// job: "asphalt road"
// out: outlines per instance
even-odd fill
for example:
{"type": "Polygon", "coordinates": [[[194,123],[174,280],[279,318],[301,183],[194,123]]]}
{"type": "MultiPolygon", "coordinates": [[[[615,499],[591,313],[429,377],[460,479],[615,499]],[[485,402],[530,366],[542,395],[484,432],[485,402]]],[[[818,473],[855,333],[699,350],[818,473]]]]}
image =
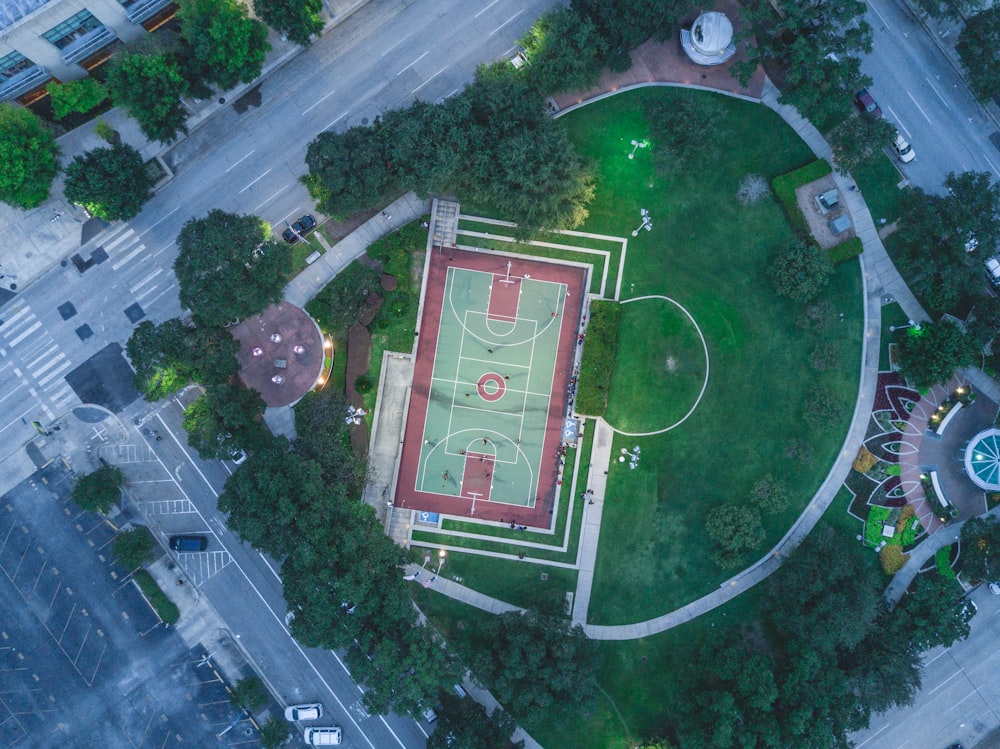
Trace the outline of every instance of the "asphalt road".
{"type": "Polygon", "coordinates": [[[868,0],[867,18],[874,31],[873,52],[864,58],[862,68],[875,81],[869,89],[887,117],[911,144],[918,157],[908,164],[896,163],[910,181],[930,192],[940,193],[947,173],[971,170],[990,173],[995,181],[1000,179],[1000,151],[988,138],[998,128],[971,95],[966,85],[952,64],[901,0],[868,0]]]}

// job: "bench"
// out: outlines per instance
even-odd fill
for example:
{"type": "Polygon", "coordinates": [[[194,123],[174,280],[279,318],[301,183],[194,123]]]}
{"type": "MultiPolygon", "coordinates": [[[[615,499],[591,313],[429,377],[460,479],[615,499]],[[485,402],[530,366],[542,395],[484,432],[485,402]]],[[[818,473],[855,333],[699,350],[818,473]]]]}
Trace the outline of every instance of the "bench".
{"type": "Polygon", "coordinates": [[[962,409],[963,403],[960,401],[954,404],[941,421],[935,430],[935,433],[939,436],[943,434],[953,417],[962,409]]]}
{"type": "Polygon", "coordinates": [[[932,486],[942,507],[947,508],[951,505],[950,504],[943,492],[939,482],[937,471],[930,471],[929,475],[931,480],[932,486]]]}

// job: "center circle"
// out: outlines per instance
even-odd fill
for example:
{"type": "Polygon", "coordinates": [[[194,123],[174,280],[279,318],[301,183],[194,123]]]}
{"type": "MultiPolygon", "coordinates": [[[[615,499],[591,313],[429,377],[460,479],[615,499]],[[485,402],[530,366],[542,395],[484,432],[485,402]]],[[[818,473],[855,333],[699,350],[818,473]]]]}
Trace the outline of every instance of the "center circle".
{"type": "Polygon", "coordinates": [[[494,402],[502,398],[505,393],[506,386],[504,377],[496,373],[486,373],[479,378],[477,385],[477,390],[480,398],[488,402],[494,402]]]}
{"type": "Polygon", "coordinates": [[[708,384],[709,370],[708,348],[701,330],[692,316],[682,305],[669,297],[656,295],[622,301],[618,337],[619,344],[611,383],[605,420],[618,433],[631,436],[644,436],[670,431],[686,421],[698,406],[708,384]]]}

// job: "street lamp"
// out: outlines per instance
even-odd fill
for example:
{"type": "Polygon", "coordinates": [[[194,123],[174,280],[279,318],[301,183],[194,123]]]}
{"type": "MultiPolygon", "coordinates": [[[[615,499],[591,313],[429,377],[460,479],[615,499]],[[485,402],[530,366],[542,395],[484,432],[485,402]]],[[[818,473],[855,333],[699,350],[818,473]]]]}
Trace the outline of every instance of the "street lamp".
{"type": "Polygon", "coordinates": [[[442,567],[445,561],[446,555],[447,554],[446,550],[440,549],[438,553],[439,559],[438,566],[435,574],[439,574],[442,567]]]}
{"type": "Polygon", "coordinates": [[[652,227],[652,223],[650,215],[647,209],[643,208],[640,211],[642,222],[638,228],[631,233],[633,237],[637,237],[640,230],[644,229],[651,232],[652,227]]]}
{"type": "Polygon", "coordinates": [[[648,147],[649,143],[645,140],[639,141],[640,140],[631,139],[631,144],[633,147],[631,151],[628,155],[628,157],[630,160],[634,159],[635,154],[638,149],[644,149],[648,147]]]}
{"type": "Polygon", "coordinates": [[[912,328],[917,331],[921,330],[921,325],[913,320],[909,320],[907,325],[894,326],[890,326],[889,330],[892,332],[909,328],[912,328]]]}

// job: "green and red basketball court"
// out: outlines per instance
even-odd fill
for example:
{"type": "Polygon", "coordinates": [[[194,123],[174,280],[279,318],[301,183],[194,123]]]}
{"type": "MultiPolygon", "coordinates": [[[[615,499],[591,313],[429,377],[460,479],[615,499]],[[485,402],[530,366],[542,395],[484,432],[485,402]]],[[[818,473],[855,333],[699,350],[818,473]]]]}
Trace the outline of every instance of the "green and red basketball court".
{"type": "Polygon", "coordinates": [[[558,493],[559,455],[587,282],[586,268],[511,255],[434,247],[427,265],[418,340],[394,504],[401,508],[544,528],[549,526],[558,493]]]}

